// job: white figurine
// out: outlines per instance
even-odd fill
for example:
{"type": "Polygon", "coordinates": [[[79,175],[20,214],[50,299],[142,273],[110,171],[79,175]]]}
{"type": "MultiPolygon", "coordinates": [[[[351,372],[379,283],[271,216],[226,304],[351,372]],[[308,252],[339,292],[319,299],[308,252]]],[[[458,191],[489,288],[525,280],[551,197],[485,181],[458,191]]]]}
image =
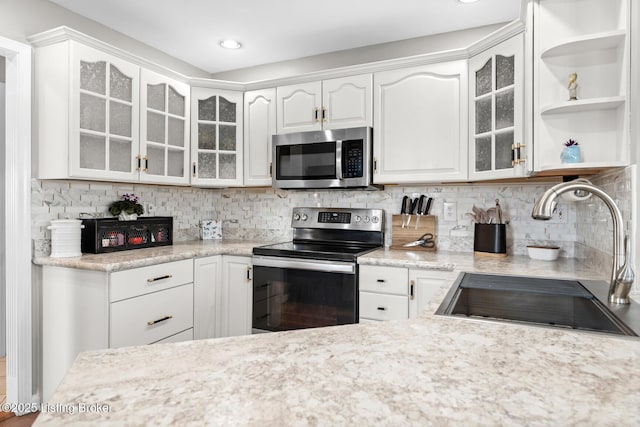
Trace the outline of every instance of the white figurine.
{"type": "Polygon", "coordinates": [[[577,73],[574,72],[569,75],[568,87],[569,93],[569,100],[572,101],[577,100],[577,73]]]}

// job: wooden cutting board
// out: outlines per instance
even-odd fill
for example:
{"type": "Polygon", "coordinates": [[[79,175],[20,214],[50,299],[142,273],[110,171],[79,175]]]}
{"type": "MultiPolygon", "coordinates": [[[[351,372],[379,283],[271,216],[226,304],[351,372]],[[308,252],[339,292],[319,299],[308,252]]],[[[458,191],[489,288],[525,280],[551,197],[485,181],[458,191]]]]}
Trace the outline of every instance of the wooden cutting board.
{"type": "MultiPolygon", "coordinates": [[[[392,215],[392,243],[389,249],[395,249],[417,251],[436,251],[437,242],[436,235],[436,216],[430,215],[421,215],[418,227],[416,230],[417,219],[418,215],[410,215],[411,219],[408,227],[402,228],[402,220],[403,215],[392,215]],[[409,243],[417,240],[426,233],[432,233],[436,242],[436,246],[429,248],[420,246],[404,247],[401,245],[409,243]]],[[[409,216],[404,215],[405,223],[409,216]]]]}

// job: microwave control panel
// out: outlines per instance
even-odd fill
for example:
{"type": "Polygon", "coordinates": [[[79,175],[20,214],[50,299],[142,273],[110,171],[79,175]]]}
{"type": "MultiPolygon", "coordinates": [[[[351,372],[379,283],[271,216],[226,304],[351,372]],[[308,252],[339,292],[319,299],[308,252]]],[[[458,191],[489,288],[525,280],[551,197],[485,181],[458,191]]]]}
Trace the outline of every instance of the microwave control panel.
{"type": "Polygon", "coordinates": [[[343,178],[359,178],[363,176],[364,170],[364,155],[363,140],[342,141],[343,159],[343,178]]]}

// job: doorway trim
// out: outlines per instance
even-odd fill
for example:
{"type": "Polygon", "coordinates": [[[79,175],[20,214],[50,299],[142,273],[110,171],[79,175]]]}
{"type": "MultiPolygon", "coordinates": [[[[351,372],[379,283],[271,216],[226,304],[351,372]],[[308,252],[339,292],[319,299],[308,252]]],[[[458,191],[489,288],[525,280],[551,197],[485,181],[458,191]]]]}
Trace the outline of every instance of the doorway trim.
{"type": "MultiPolygon", "coordinates": [[[[33,382],[33,323],[31,251],[31,94],[32,68],[32,51],[31,46],[0,36],[0,54],[6,57],[6,127],[4,177],[5,187],[5,247],[6,261],[5,268],[6,300],[7,374],[7,401],[13,403],[28,403],[39,402],[39,397],[33,382]]],[[[27,411],[15,412],[20,416],[27,411]]]]}

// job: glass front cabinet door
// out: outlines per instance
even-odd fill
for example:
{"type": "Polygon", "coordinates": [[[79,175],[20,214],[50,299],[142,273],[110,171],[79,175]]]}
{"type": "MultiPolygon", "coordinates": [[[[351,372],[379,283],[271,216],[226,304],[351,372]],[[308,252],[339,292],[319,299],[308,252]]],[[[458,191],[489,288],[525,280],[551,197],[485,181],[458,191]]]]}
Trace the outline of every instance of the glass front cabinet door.
{"type": "Polygon", "coordinates": [[[243,102],[243,93],[230,91],[193,87],[191,94],[192,117],[191,124],[192,143],[191,148],[191,184],[201,186],[242,186],[243,166],[242,154],[243,134],[242,118],[243,102]]]}
{"type": "Polygon", "coordinates": [[[71,99],[75,101],[70,103],[69,168],[70,177],[118,180],[136,180],[138,174],[135,163],[135,157],[138,152],[139,75],[140,67],[99,51],[76,43],[71,43],[71,99]]]}
{"type": "Polygon", "coordinates": [[[189,86],[185,83],[179,82],[146,69],[142,69],[141,76],[141,116],[140,120],[141,134],[140,154],[136,161],[136,166],[140,171],[140,181],[144,182],[182,184],[189,185],[189,123],[190,93],[189,86]]]}
{"type": "Polygon", "coordinates": [[[524,36],[519,34],[469,59],[469,119],[470,123],[469,180],[493,179],[525,176],[527,169],[523,136],[523,60],[524,36]]]}

